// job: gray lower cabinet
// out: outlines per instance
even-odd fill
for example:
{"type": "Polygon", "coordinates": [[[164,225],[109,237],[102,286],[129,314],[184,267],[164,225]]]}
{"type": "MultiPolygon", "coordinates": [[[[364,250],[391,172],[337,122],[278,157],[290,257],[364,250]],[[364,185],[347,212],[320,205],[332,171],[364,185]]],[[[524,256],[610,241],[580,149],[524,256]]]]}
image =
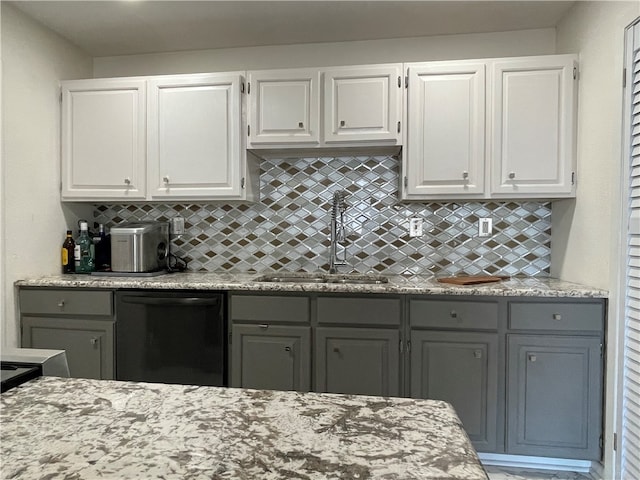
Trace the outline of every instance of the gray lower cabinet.
{"type": "Polygon", "coordinates": [[[600,439],[602,424],[601,400],[602,392],[601,337],[581,337],[538,335],[516,335],[508,335],[507,426],[506,448],[508,453],[516,454],[600,460],[600,439]]]}
{"type": "Polygon", "coordinates": [[[233,339],[231,384],[235,387],[261,389],[306,391],[310,390],[310,326],[283,326],[264,324],[257,325],[237,324],[233,326],[233,339]]]}
{"type": "Polygon", "coordinates": [[[411,397],[444,400],[453,405],[476,449],[483,451],[496,451],[497,413],[498,339],[496,334],[484,333],[450,332],[440,332],[425,330],[411,330],[411,397]]]}
{"type": "Polygon", "coordinates": [[[114,379],[114,332],[113,295],[111,291],[105,291],[74,289],[43,289],[19,289],[19,304],[21,320],[21,346],[29,348],[60,349],[66,350],[70,376],[78,378],[114,379]]]}
{"type": "Polygon", "coordinates": [[[400,389],[399,331],[377,328],[366,328],[318,327],[315,332],[315,390],[322,392],[374,395],[385,396],[399,396],[400,389]]]}

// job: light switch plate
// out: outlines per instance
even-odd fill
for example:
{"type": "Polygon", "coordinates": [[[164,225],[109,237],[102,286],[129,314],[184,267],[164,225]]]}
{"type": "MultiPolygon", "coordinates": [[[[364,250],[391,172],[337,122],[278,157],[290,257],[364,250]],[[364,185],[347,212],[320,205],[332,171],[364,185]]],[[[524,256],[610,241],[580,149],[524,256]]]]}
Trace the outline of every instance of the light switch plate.
{"type": "Polygon", "coordinates": [[[478,235],[481,237],[487,237],[491,236],[492,232],[492,219],[490,218],[481,218],[479,219],[478,228],[478,235]]]}
{"type": "Polygon", "coordinates": [[[185,233],[185,221],[183,217],[178,216],[171,218],[172,224],[171,233],[175,235],[180,235],[185,233]]]}
{"type": "Polygon", "coordinates": [[[411,218],[409,221],[409,236],[412,237],[418,237],[423,235],[423,220],[420,218],[411,218]]]}

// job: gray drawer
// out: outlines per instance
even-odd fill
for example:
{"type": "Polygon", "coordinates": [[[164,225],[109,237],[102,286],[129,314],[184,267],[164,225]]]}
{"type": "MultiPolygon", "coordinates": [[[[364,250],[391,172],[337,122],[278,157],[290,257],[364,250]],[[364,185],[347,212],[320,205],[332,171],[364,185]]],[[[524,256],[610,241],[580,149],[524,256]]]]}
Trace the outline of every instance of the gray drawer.
{"type": "Polygon", "coordinates": [[[494,302],[465,301],[457,300],[453,301],[423,300],[412,299],[410,303],[410,323],[412,327],[481,330],[496,330],[498,326],[498,304],[494,302]]]}
{"type": "Polygon", "coordinates": [[[281,296],[237,295],[232,295],[230,303],[230,311],[231,319],[235,321],[271,322],[294,323],[309,323],[309,299],[305,297],[281,296]]]}
{"type": "Polygon", "coordinates": [[[360,298],[338,297],[319,297],[317,305],[318,319],[318,323],[335,325],[340,324],[388,325],[399,325],[401,316],[400,311],[400,301],[396,298],[360,298]]]}
{"type": "Polygon", "coordinates": [[[528,302],[509,302],[509,328],[521,330],[576,330],[603,331],[604,307],[602,303],[585,303],[563,302],[546,303],[528,302]]]}
{"type": "Polygon", "coordinates": [[[113,316],[113,291],[108,291],[73,289],[47,289],[20,289],[19,293],[21,314],[63,315],[108,316],[113,316]]]}

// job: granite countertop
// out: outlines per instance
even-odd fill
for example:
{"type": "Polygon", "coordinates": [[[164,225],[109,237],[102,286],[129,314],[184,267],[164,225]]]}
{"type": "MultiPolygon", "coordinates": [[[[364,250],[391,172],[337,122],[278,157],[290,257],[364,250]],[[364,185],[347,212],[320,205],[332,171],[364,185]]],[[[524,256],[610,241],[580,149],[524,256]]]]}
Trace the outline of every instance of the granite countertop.
{"type": "Polygon", "coordinates": [[[251,390],[48,377],[41,377],[2,394],[0,401],[2,478],[23,479],[41,478],[108,479],[138,478],[189,479],[404,479],[434,479],[487,480],[487,476],[452,406],[442,401],[329,394],[251,390]]]}
{"type": "Polygon", "coordinates": [[[549,297],[607,298],[608,291],[552,278],[513,278],[496,283],[468,286],[461,286],[439,283],[435,277],[388,275],[389,283],[366,285],[359,284],[307,283],[277,283],[256,281],[262,274],[202,273],[174,273],[155,277],[98,276],[86,275],[57,275],[16,281],[16,285],[23,287],[74,287],[114,289],[121,288],[215,290],[250,291],[261,291],[375,293],[451,295],[520,296],[549,297]]]}

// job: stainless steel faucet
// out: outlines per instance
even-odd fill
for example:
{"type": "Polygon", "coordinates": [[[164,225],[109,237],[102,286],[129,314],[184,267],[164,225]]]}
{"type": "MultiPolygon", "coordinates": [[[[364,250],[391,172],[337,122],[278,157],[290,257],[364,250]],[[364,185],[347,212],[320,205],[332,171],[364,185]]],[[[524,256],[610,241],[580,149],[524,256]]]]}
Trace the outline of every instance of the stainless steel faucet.
{"type": "Polygon", "coordinates": [[[331,216],[331,230],[329,260],[329,273],[337,273],[337,265],[347,265],[346,258],[347,251],[346,244],[346,234],[345,229],[344,216],[347,206],[345,199],[348,194],[346,190],[337,190],[333,196],[331,216]],[[338,244],[342,244],[342,259],[338,253],[338,244]]]}

